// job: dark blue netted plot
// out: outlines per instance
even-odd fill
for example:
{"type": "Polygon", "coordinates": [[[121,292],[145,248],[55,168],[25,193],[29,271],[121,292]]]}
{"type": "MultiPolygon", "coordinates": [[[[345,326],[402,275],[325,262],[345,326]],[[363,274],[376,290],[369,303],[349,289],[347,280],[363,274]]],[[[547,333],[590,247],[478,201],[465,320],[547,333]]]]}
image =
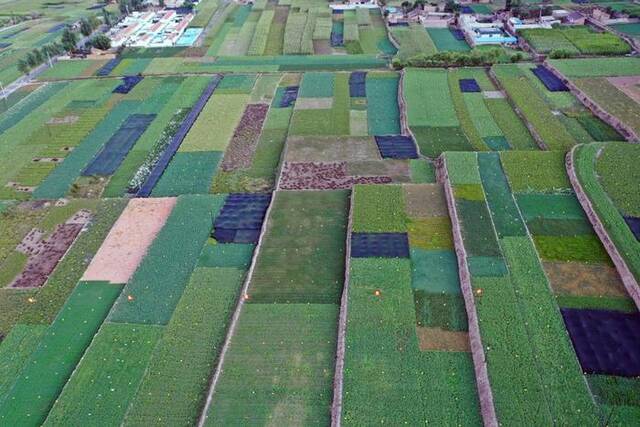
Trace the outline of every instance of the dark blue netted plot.
{"type": "Polygon", "coordinates": [[[271,201],[271,194],[262,194],[232,193],[227,198],[219,214],[214,221],[214,226],[213,237],[221,243],[257,243],[264,219],[267,210],[271,201]]]}
{"type": "Polygon", "coordinates": [[[450,31],[455,39],[458,40],[465,40],[465,37],[463,31],[456,29],[450,29],[450,31]]]}
{"type": "Polygon", "coordinates": [[[389,22],[389,26],[397,26],[408,27],[409,25],[409,23],[407,22],[394,22],[396,23],[389,22]]]}
{"type": "Polygon", "coordinates": [[[105,145],[101,151],[94,158],[87,168],[82,172],[82,176],[90,176],[94,175],[105,176],[112,175],[120,165],[126,155],[155,118],[156,114],[131,114],[125,121],[105,145]]]}
{"type": "Polygon", "coordinates": [[[376,257],[389,258],[409,258],[409,247],[408,238],[406,233],[351,233],[351,257],[356,258],[376,257]]]}
{"type": "Polygon", "coordinates": [[[332,47],[339,47],[344,46],[344,21],[333,21],[330,39],[330,43],[332,47]]]}
{"type": "Polygon", "coordinates": [[[459,85],[461,92],[466,93],[480,92],[481,90],[476,80],[474,79],[460,79],[459,81],[459,85]]]}
{"type": "Polygon", "coordinates": [[[332,32],[331,34],[330,43],[332,47],[340,47],[344,46],[344,35],[341,33],[332,32]]]}
{"type": "Polygon", "coordinates": [[[463,6],[461,9],[461,13],[464,14],[472,14],[474,13],[472,8],[469,6],[463,6]]]}
{"type": "Polygon", "coordinates": [[[389,135],[385,136],[375,136],[375,140],[382,158],[403,159],[414,159],[418,157],[416,146],[411,137],[402,135],[389,135]]]}
{"type": "Polygon", "coordinates": [[[137,197],[148,197],[157,183],[176,152],[200,113],[222,79],[221,75],[214,76],[188,114],[183,121],[179,129],[174,135],[158,161],[154,166],[152,171],[145,182],[140,188],[136,194],[137,197]]]}
{"type": "Polygon", "coordinates": [[[333,8],[332,13],[338,15],[344,14],[344,10],[340,9],[334,9],[333,8]]]}
{"type": "Polygon", "coordinates": [[[0,44],[0,49],[4,49],[12,45],[12,43],[9,43],[3,42],[1,43],[0,44]]]}
{"type": "Polygon", "coordinates": [[[624,219],[627,225],[638,241],[640,241],[640,218],[636,217],[624,216],[624,219]]]}
{"type": "Polygon", "coordinates": [[[589,374],[598,374],[613,375],[629,377],[640,376],[640,313],[627,313],[615,311],[603,310],[575,309],[561,309],[565,323],[583,371],[589,374]]]}
{"type": "Polygon", "coordinates": [[[534,69],[531,70],[545,86],[548,90],[554,92],[569,91],[569,90],[565,83],[549,70],[545,66],[539,65],[534,69]]]}
{"type": "Polygon", "coordinates": [[[123,79],[123,83],[116,87],[113,91],[113,93],[117,93],[126,94],[130,92],[137,84],[143,80],[143,76],[124,76],[123,79]]]}
{"type": "Polygon", "coordinates": [[[97,71],[96,75],[100,77],[108,76],[120,63],[122,59],[120,58],[122,57],[117,57],[110,60],[97,71]]]}
{"type": "Polygon", "coordinates": [[[357,71],[351,73],[349,80],[350,97],[366,97],[366,78],[367,72],[357,71]]]}
{"type": "Polygon", "coordinates": [[[284,108],[289,107],[293,105],[297,99],[299,86],[287,86],[284,91],[281,98],[279,107],[284,108]]]}

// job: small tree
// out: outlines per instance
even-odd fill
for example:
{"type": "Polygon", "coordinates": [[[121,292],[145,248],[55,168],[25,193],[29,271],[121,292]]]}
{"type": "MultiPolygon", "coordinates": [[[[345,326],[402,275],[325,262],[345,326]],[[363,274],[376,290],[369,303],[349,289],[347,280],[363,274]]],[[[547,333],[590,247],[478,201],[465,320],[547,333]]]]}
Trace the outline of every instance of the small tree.
{"type": "Polygon", "coordinates": [[[65,51],[73,51],[76,47],[76,43],[77,45],[78,38],[77,34],[72,31],[67,27],[64,31],[61,40],[63,48],[64,46],[65,51]]]}
{"type": "Polygon", "coordinates": [[[33,52],[29,52],[25,57],[25,60],[28,65],[28,66],[32,68],[37,66],[39,64],[38,63],[34,55],[33,56],[33,52]]]}
{"type": "Polygon", "coordinates": [[[33,49],[32,52],[36,62],[36,65],[38,65],[44,62],[44,57],[42,53],[39,49],[33,49]]]}
{"type": "Polygon", "coordinates": [[[98,49],[103,50],[107,50],[111,48],[111,41],[109,37],[103,34],[97,34],[91,41],[92,46],[93,46],[98,49]]]}
{"type": "Polygon", "coordinates": [[[28,74],[29,70],[30,72],[30,67],[26,59],[22,58],[23,59],[19,59],[17,65],[18,70],[23,74],[28,74]]]}
{"type": "Polygon", "coordinates": [[[111,13],[104,8],[102,10],[103,23],[110,27],[112,24],[112,17],[111,13]]]}
{"type": "Polygon", "coordinates": [[[101,22],[97,15],[91,15],[88,19],[88,21],[92,29],[93,30],[97,29],[101,24],[101,22]]]}
{"type": "Polygon", "coordinates": [[[80,31],[84,36],[88,36],[93,32],[93,28],[92,28],[90,23],[86,18],[82,18],[80,22],[80,31]]]}

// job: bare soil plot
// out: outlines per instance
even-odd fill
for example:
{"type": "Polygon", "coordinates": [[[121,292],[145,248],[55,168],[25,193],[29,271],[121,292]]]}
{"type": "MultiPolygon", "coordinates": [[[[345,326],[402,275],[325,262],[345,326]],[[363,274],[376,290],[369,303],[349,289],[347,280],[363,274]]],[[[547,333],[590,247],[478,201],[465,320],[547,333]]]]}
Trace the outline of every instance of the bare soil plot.
{"type": "Polygon", "coordinates": [[[608,77],[607,80],[619,90],[624,93],[632,99],[637,103],[640,104],[640,76],[621,76],[619,77],[608,77]]]}
{"type": "Polygon", "coordinates": [[[89,222],[91,215],[89,211],[80,210],[64,223],[57,225],[48,238],[42,238],[46,235],[43,231],[35,229],[28,233],[16,249],[29,257],[23,269],[11,283],[10,287],[18,288],[39,287],[43,285],[60,260],[71,246],[82,229],[89,222]]]}
{"type": "Polygon", "coordinates": [[[240,169],[247,169],[251,167],[252,162],[256,149],[263,124],[270,106],[263,104],[249,104],[246,108],[240,122],[236,128],[233,136],[225,153],[221,166],[224,171],[230,171],[240,169]]]}
{"type": "Polygon", "coordinates": [[[147,199],[132,199],[116,222],[85,272],[82,278],[83,281],[107,281],[120,284],[127,283],[137,268],[157,234],[164,225],[176,202],[177,198],[151,198],[147,199]]]}
{"type": "Polygon", "coordinates": [[[287,139],[285,159],[289,162],[344,162],[381,159],[375,143],[373,139],[368,137],[353,137],[349,138],[321,137],[313,136],[315,137],[290,137],[287,139]]]}
{"type": "Polygon", "coordinates": [[[443,189],[441,185],[437,184],[406,184],[403,186],[404,194],[405,208],[408,216],[420,218],[427,217],[443,217],[448,216],[448,212],[443,189]]]}
{"type": "Polygon", "coordinates": [[[416,329],[420,351],[430,351],[435,350],[469,352],[470,348],[468,332],[458,331],[450,331],[435,327],[425,327],[417,326],[416,329]]]}
{"type": "Polygon", "coordinates": [[[577,296],[605,296],[628,297],[627,292],[615,268],[606,265],[598,264],[590,264],[575,262],[544,262],[543,265],[552,287],[557,294],[567,294],[577,296]]]}

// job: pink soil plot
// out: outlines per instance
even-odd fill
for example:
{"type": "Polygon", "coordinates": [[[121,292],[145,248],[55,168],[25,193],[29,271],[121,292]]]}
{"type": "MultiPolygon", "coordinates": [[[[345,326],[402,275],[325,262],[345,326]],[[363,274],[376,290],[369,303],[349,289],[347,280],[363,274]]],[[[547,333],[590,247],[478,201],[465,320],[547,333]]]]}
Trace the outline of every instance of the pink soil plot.
{"type": "Polygon", "coordinates": [[[640,76],[626,76],[622,77],[608,77],[607,80],[618,89],[636,102],[636,103],[640,104],[640,76]]]}
{"type": "Polygon", "coordinates": [[[176,198],[140,198],[131,200],[112,228],[81,279],[87,281],[108,281],[112,283],[124,284],[128,282],[146,253],[148,248],[165,223],[176,202],[176,198]]]}
{"type": "Polygon", "coordinates": [[[259,104],[250,104],[246,108],[240,122],[236,128],[233,136],[225,153],[221,166],[224,171],[230,171],[240,169],[247,169],[251,167],[252,162],[265,118],[269,109],[269,105],[259,104]]]}
{"type": "Polygon", "coordinates": [[[17,275],[9,286],[15,288],[23,288],[42,287],[57,265],[91,217],[90,211],[80,210],[64,223],[56,226],[54,230],[48,238],[43,239],[45,233],[40,230],[35,229],[30,232],[17,247],[16,250],[28,255],[28,259],[22,272],[17,275]]]}
{"type": "Polygon", "coordinates": [[[278,188],[285,190],[318,190],[349,189],[355,184],[380,184],[392,182],[392,178],[388,176],[349,176],[347,173],[347,162],[328,163],[314,162],[304,162],[296,163],[286,162],[283,167],[278,188]]]}

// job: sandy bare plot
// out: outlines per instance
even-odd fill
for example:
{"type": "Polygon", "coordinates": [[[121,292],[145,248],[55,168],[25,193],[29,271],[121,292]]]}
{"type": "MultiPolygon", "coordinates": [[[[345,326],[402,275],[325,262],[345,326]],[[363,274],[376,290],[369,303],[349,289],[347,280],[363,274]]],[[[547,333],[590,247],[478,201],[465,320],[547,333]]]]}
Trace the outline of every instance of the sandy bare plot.
{"type": "Polygon", "coordinates": [[[551,285],[556,293],[578,296],[604,296],[627,297],[628,295],[624,286],[615,268],[603,265],[593,265],[575,262],[543,262],[544,269],[549,279],[551,285]]]}
{"type": "Polygon", "coordinates": [[[500,91],[483,91],[482,93],[484,97],[484,98],[491,99],[501,99],[505,98],[504,92],[500,91]]]}
{"type": "Polygon", "coordinates": [[[407,214],[411,217],[419,218],[424,217],[448,217],[448,212],[444,192],[441,184],[406,184],[403,186],[404,192],[405,203],[407,214]]]}
{"type": "Polygon", "coordinates": [[[419,347],[421,351],[439,350],[448,351],[470,352],[470,347],[468,333],[466,332],[444,330],[440,328],[424,327],[417,326],[416,331],[419,343],[419,347]]]}
{"type": "Polygon", "coordinates": [[[640,76],[623,76],[621,77],[608,77],[607,80],[618,89],[624,93],[632,99],[637,103],[640,104],[640,76]]]}
{"type": "Polygon", "coordinates": [[[132,199],[114,225],[84,274],[81,280],[90,281],[109,281],[113,283],[126,283],[134,273],[151,243],[166,221],[176,202],[176,198],[158,198],[148,199],[132,199]]]}
{"type": "Polygon", "coordinates": [[[288,137],[286,147],[286,161],[291,162],[344,162],[364,160],[380,160],[381,158],[373,138],[369,137],[362,138],[356,137],[347,138],[325,137],[288,137]]]}
{"type": "Polygon", "coordinates": [[[303,97],[299,97],[296,101],[295,105],[295,109],[299,110],[314,109],[331,109],[333,105],[333,97],[311,97],[307,98],[303,97]]]}

